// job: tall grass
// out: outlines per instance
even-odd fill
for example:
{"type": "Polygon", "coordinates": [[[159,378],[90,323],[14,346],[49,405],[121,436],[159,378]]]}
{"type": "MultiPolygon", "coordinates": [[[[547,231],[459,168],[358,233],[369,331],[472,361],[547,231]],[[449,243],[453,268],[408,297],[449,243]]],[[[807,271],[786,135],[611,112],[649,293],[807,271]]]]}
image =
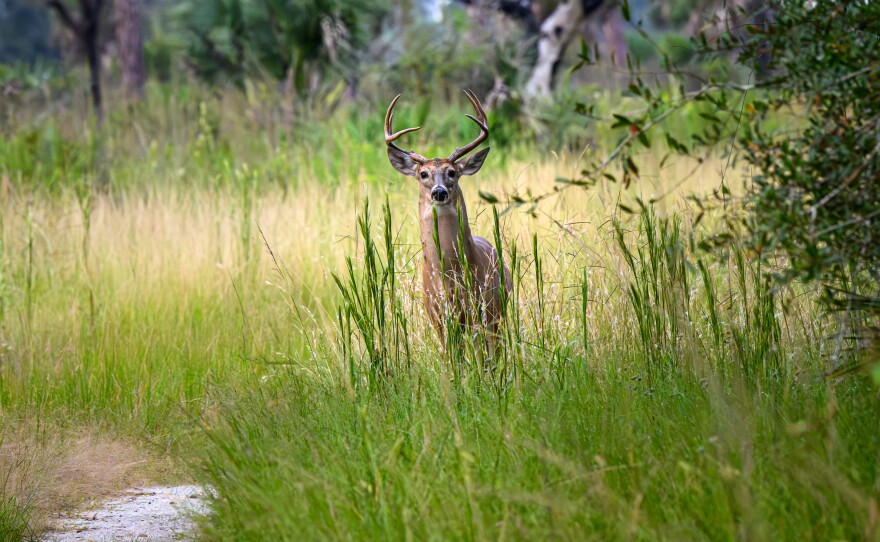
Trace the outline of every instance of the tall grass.
{"type": "MultiPolygon", "coordinates": [[[[3,478],[0,482],[0,540],[8,541],[19,540],[25,540],[32,534],[31,527],[31,505],[29,497],[21,498],[7,490],[9,473],[5,473],[3,478]]],[[[21,461],[26,460],[22,457],[21,461]]]]}
{"type": "Polygon", "coordinates": [[[407,328],[413,312],[407,310],[399,293],[395,250],[390,205],[387,200],[383,208],[383,221],[381,247],[374,241],[368,199],[363,212],[357,219],[359,239],[363,242],[363,273],[357,272],[352,257],[346,259],[347,275],[344,279],[334,273],[333,278],[339,289],[343,299],[337,310],[338,327],[342,332],[338,346],[341,359],[348,366],[353,388],[359,385],[360,375],[369,375],[369,384],[374,390],[380,380],[411,367],[410,342],[407,328]],[[358,346],[366,349],[367,370],[361,368],[361,358],[356,350],[358,346]],[[355,331],[361,340],[355,345],[351,339],[355,331]]]}
{"type": "MultiPolygon", "coordinates": [[[[377,538],[429,539],[546,538],[877,539],[877,390],[861,376],[822,378],[836,320],[820,310],[810,291],[775,290],[748,254],[735,247],[722,255],[695,249],[716,224],[708,216],[698,227],[678,193],[714,189],[720,164],[709,160],[690,178],[694,164],[677,164],[648,175],[654,160],[645,156],[644,181],[630,196],[609,183],[549,200],[534,214],[479,204],[477,192],[541,193],[579,169],[579,154],[541,155],[528,143],[492,150],[482,174],[463,185],[476,233],[492,238],[509,265],[512,285],[497,350],[490,364],[481,340],[462,328],[442,342],[428,324],[420,299],[415,186],[389,168],[380,141],[382,109],[363,114],[326,104],[311,117],[285,118],[259,89],[216,96],[189,86],[174,92],[156,86],[146,104],[114,112],[108,120],[109,191],[95,191],[92,140],[72,112],[6,130],[0,144],[0,415],[5,427],[37,422],[72,434],[87,426],[129,437],[186,462],[193,477],[214,487],[213,514],[201,524],[206,539],[377,538]],[[621,199],[671,194],[634,218],[612,212],[621,199]]],[[[454,145],[471,128],[455,106],[430,116],[432,129],[450,139],[413,141],[425,154],[454,145]]],[[[21,529],[27,498],[2,492],[0,528],[21,529]]],[[[423,124],[419,106],[401,110],[401,125],[423,124]]]]}
{"type": "Polygon", "coordinates": [[[697,235],[682,216],[659,217],[650,209],[632,221],[617,220],[603,233],[608,262],[622,262],[599,276],[584,273],[571,245],[585,239],[563,237],[546,247],[533,235],[530,253],[513,265],[516,295],[506,312],[505,341],[494,371],[486,372],[470,334],[442,343],[398,302],[401,287],[417,289],[403,272],[414,255],[396,247],[387,203],[378,239],[373,239],[368,205],[359,219],[361,273],[349,258],[347,280],[335,279],[343,297],[332,338],[314,344],[322,370],[306,371],[304,362],[291,358],[271,379],[251,383],[253,391],[229,393],[222,424],[208,431],[212,441],[204,481],[216,489],[215,514],[204,527],[207,538],[522,539],[710,538],[714,539],[877,538],[875,519],[878,441],[851,424],[856,418],[867,424],[880,411],[870,383],[857,378],[829,384],[814,378],[822,368],[820,336],[804,336],[783,342],[781,316],[799,331],[810,327],[797,321],[819,317],[816,306],[802,299],[783,306],[755,267],[740,251],[720,258],[704,254],[698,266],[687,238],[697,235]],[[572,291],[586,297],[591,291],[606,292],[602,298],[572,300],[572,291]],[[590,310],[595,303],[614,308],[600,317],[590,310]],[[729,282],[714,281],[709,269],[731,276],[729,282]],[[792,377],[800,371],[814,375],[802,382],[792,377]],[[544,266],[545,257],[555,262],[550,274],[544,266]],[[408,336],[405,342],[391,339],[399,332],[408,336]]]}

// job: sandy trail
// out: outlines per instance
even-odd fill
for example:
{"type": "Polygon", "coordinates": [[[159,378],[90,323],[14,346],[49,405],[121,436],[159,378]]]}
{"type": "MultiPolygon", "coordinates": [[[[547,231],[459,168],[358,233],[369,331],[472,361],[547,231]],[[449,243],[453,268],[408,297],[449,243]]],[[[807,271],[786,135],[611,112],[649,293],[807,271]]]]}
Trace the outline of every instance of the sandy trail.
{"type": "Polygon", "coordinates": [[[68,518],[59,519],[55,524],[55,530],[43,536],[42,542],[59,542],[90,541],[101,542],[143,540],[158,541],[176,541],[188,539],[193,533],[192,514],[206,514],[205,491],[200,486],[185,485],[170,487],[141,487],[128,490],[123,496],[106,501],[97,507],[68,518]]]}

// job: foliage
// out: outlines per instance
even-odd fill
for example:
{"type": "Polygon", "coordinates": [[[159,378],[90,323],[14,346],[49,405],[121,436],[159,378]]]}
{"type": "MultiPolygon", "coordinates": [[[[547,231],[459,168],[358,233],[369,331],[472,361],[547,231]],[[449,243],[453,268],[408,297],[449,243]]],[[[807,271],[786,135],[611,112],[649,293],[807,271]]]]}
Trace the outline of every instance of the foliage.
{"type": "Polygon", "coordinates": [[[177,54],[183,46],[184,40],[176,34],[168,31],[167,27],[172,23],[158,13],[152,16],[152,23],[148,37],[144,44],[144,60],[148,76],[156,81],[167,82],[172,79],[175,74],[176,68],[180,67],[181,61],[177,54]]]}
{"type": "Polygon", "coordinates": [[[374,25],[383,12],[383,4],[364,0],[209,0],[187,2],[178,7],[177,18],[186,38],[190,64],[197,74],[209,80],[226,78],[242,86],[247,75],[266,74],[279,81],[290,77],[298,92],[303,93],[307,90],[307,76],[314,70],[320,71],[331,61],[338,65],[354,55],[365,41],[364,31],[367,26],[374,25]]]}
{"type": "Polygon", "coordinates": [[[789,2],[780,7],[773,27],[756,29],[740,57],[763,79],[761,86],[775,91],[745,107],[741,141],[745,158],[756,171],[749,197],[754,215],[752,236],[758,250],[785,251],[790,263],[786,276],[808,279],[842,279],[865,270],[880,282],[880,163],[880,5],[876,2],[836,2],[798,3],[789,2]],[[769,130],[764,122],[770,112],[792,107],[803,122],[801,129],[785,132],[769,130]]]}
{"type": "Polygon", "coordinates": [[[392,89],[412,91],[422,96],[439,97],[447,100],[460,92],[463,87],[472,88],[481,96],[488,94],[496,81],[512,89],[518,89],[527,74],[530,63],[528,59],[530,41],[516,24],[495,13],[482,13],[476,21],[460,6],[453,4],[444,9],[442,21],[428,21],[405,17],[400,23],[391,19],[372,45],[370,55],[364,59],[371,64],[367,69],[376,72],[392,89]]]}
{"type": "Polygon", "coordinates": [[[12,101],[16,99],[16,95],[31,93],[48,93],[51,86],[55,85],[59,86],[59,76],[54,66],[38,64],[29,65],[21,64],[0,64],[0,88],[5,95],[5,99],[12,101]]]}
{"type": "Polygon", "coordinates": [[[4,0],[0,5],[0,64],[27,63],[57,59],[59,52],[49,41],[50,31],[50,23],[47,11],[25,0],[4,0]]]}
{"type": "MultiPolygon", "coordinates": [[[[745,161],[750,177],[741,200],[734,199],[730,184],[723,179],[717,195],[728,214],[733,230],[716,239],[722,244],[732,239],[742,215],[737,214],[744,206],[748,213],[743,221],[751,250],[764,257],[785,256],[785,266],[766,268],[785,282],[792,279],[817,280],[853,294],[866,288],[869,293],[876,290],[880,260],[880,183],[880,93],[878,89],[880,57],[880,6],[875,2],[773,2],[763,12],[737,15],[749,31],[745,36],[725,32],[712,41],[702,34],[691,43],[702,61],[719,68],[736,58],[736,64],[702,80],[696,89],[688,90],[697,75],[681,65],[671,50],[658,44],[638,23],[632,26],[643,44],[655,47],[661,66],[679,85],[670,93],[668,87],[656,87],[641,70],[640,58],[628,58],[632,78],[627,92],[643,106],[633,113],[615,114],[612,126],[619,129],[619,142],[607,158],[593,162],[572,185],[588,186],[600,176],[617,179],[609,167],[620,164],[624,186],[641,176],[636,156],[638,147],[665,146],[670,155],[702,156],[721,148],[727,157],[724,174],[745,161]],[[688,112],[697,112],[705,127],[680,140],[675,128],[688,112]],[[748,23],[753,18],[767,18],[769,9],[773,24],[748,23]],[[665,133],[657,134],[659,126],[668,127],[665,133]]],[[[844,295],[849,306],[875,310],[876,299],[844,295]]],[[[580,55],[584,65],[595,61],[586,47],[580,55]]],[[[623,4],[624,16],[631,19],[627,2],[623,4]]],[[[589,106],[581,106],[581,112],[591,113],[589,106]]],[[[701,207],[713,201],[696,201],[701,207]]]]}
{"type": "Polygon", "coordinates": [[[29,525],[29,503],[18,503],[15,497],[4,495],[3,488],[0,486],[0,540],[7,541],[25,540],[32,539],[33,534],[29,525]]]}
{"type": "Polygon", "coordinates": [[[681,26],[685,24],[695,11],[700,9],[701,5],[707,2],[696,0],[674,0],[666,2],[651,2],[647,15],[648,19],[652,22],[659,25],[664,25],[681,26]]]}
{"type": "MultiPolygon", "coordinates": [[[[385,103],[371,97],[349,103],[340,100],[340,92],[310,96],[288,110],[289,99],[275,84],[250,80],[243,91],[218,93],[203,84],[175,82],[148,85],[145,102],[111,109],[103,131],[108,139],[109,188],[117,190],[141,189],[179,183],[209,187],[238,186],[232,173],[237,166],[248,165],[264,187],[290,187],[312,182],[331,184],[362,175],[370,184],[384,184],[389,176],[383,172],[388,160],[381,148],[385,103]]],[[[52,116],[36,116],[22,113],[41,107],[42,98],[23,91],[16,99],[0,103],[0,160],[0,177],[5,172],[9,183],[17,190],[58,193],[81,186],[83,179],[94,179],[95,140],[85,110],[61,110],[52,116]]],[[[473,123],[463,115],[471,109],[462,92],[456,95],[457,103],[447,105],[430,98],[409,100],[408,95],[397,114],[401,125],[430,125],[413,136],[412,145],[431,153],[447,154],[473,134],[473,123]]],[[[519,158],[532,149],[530,140],[521,136],[520,125],[494,111],[489,113],[494,150],[491,161],[501,164],[519,158]]],[[[52,79],[51,85],[76,86],[52,79]]],[[[390,92],[382,91],[383,100],[390,92]]]]}
{"type": "Polygon", "coordinates": [[[689,39],[677,33],[669,33],[653,37],[649,39],[638,32],[632,31],[626,34],[627,43],[630,54],[641,62],[656,60],[660,54],[669,58],[673,65],[684,65],[695,56],[695,52],[689,39]]]}
{"type": "Polygon", "coordinates": [[[378,59],[376,69],[381,71],[381,76],[389,81],[391,88],[411,90],[421,96],[449,96],[460,91],[462,81],[467,79],[468,85],[483,89],[491,87],[491,63],[482,63],[489,50],[486,43],[473,43],[470,39],[475,27],[462,9],[448,9],[440,22],[417,20],[409,20],[399,27],[391,26],[381,38],[389,50],[378,59]]]}

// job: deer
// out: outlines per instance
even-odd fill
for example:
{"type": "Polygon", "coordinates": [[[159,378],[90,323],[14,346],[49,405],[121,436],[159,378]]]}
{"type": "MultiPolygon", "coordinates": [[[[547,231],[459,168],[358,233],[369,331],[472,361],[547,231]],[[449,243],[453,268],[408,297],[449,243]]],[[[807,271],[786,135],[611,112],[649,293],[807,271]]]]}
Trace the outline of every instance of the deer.
{"type": "Polygon", "coordinates": [[[388,158],[396,172],[415,178],[419,184],[418,216],[422,251],[422,267],[423,301],[430,321],[442,341],[445,337],[445,323],[447,317],[469,331],[480,327],[488,332],[487,341],[493,351],[502,316],[502,286],[509,295],[511,288],[510,272],[494,247],[488,240],[471,233],[465,200],[460,184],[461,177],[475,175],[481,168],[489,152],[489,146],[464,159],[489,137],[487,116],[473,91],[464,90],[477,116],[466,114],[479,128],[480,133],[472,142],[456,149],[446,158],[427,158],[413,151],[404,150],[395,143],[401,136],[419,130],[420,126],[393,131],[393,110],[401,94],[395,96],[387,109],[384,126],[388,158]]]}

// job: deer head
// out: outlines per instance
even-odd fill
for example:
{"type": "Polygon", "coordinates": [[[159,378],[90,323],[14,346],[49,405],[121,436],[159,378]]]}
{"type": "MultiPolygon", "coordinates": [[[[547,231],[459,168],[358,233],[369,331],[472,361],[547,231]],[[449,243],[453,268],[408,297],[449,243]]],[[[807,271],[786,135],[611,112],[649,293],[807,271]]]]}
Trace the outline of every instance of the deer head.
{"type": "Polygon", "coordinates": [[[476,116],[466,115],[478,125],[480,132],[476,139],[468,144],[453,151],[448,158],[427,158],[414,152],[401,149],[395,142],[400,136],[420,129],[420,127],[407,128],[394,133],[392,128],[393,116],[393,109],[400,96],[399,94],[393,99],[386,113],[385,122],[385,138],[389,160],[394,168],[401,174],[414,177],[420,183],[423,200],[427,200],[436,207],[450,206],[454,208],[465,204],[458,183],[460,177],[475,174],[481,169],[490,149],[486,148],[464,160],[460,160],[478,147],[489,135],[486,115],[479,101],[471,90],[464,90],[475,111],[476,116]]]}

